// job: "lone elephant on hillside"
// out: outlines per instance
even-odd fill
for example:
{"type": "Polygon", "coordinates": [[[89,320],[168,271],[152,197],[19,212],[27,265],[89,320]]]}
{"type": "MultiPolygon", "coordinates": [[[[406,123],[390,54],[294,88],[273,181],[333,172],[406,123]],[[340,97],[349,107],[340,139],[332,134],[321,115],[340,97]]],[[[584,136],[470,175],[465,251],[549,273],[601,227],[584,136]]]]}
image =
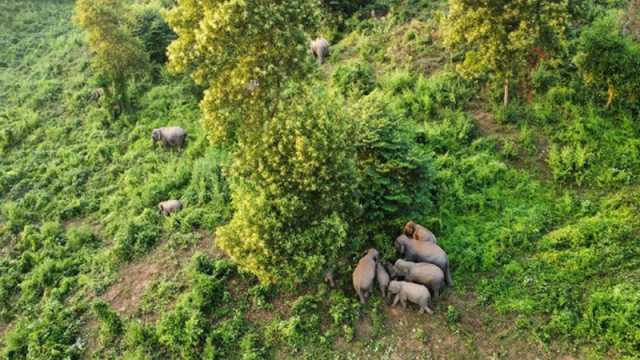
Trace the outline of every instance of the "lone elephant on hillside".
{"type": "Polygon", "coordinates": [[[173,127],[163,127],[152,130],[152,139],[154,144],[160,140],[165,147],[173,147],[182,148],[184,145],[186,140],[187,134],[183,128],[179,127],[171,126],[173,127]]]}
{"type": "Polygon", "coordinates": [[[453,284],[450,272],[448,257],[446,253],[436,244],[431,242],[412,239],[403,234],[398,237],[395,242],[395,247],[399,254],[406,260],[414,262],[424,262],[433,264],[439,267],[443,272],[445,276],[446,285],[452,286],[453,284]]]}
{"type": "Polygon", "coordinates": [[[377,250],[372,248],[368,250],[365,254],[359,261],[352,275],[352,279],[354,288],[359,297],[362,304],[365,304],[368,297],[370,295],[376,274],[376,267],[378,260],[379,254],[377,250]]]}
{"type": "Polygon", "coordinates": [[[409,221],[404,228],[404,234],[416,240],[434,242],[432,243],[437,243],[437,240],[434,234],[429,230],[423,226],[418,224],[413,221],[409,221]]]}
{"type": "Polygon", "coordinates": [[[179,200],[169,200],[161,202],[160,202],[158,206],[160,212],[164,215],[169,215],[182,209],[183,205],[182,204],[179,200]]]}
{"type": "Polygon", "coordinates": [[[320,64],[323,64],[325,60],[329,55],[330,51],[329,50],[330,44],[326,39],[322,38],[317,38],[311,42],[310,49],[313,56],[317,59],[320,64]]]}

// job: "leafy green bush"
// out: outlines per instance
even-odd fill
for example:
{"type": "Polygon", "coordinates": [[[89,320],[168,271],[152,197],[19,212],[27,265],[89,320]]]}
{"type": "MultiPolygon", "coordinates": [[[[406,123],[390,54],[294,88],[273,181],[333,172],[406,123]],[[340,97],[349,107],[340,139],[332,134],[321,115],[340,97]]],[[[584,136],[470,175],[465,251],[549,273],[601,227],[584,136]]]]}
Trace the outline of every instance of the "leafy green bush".
{"type": "Polygon", "coordinates": [[[113,343],[116,339],[122,335],[123,329],[123,324],[117,313],[112,309],[111,309],[109,304],[101,300],[98,300],[93,303],[92,308],[93,312],[98,320],[100,325],[100,337],[103,345],[107,345],[113,343]]]}
{"type": "Polygon", "coordinates": [[[80,329],[80,323],[77,310],[72,307],[64,306],[61,302],[53,301],[46,304],[38,315],[32,318],[24,318],[17,322],[14,328],[5,335],[5,347],[2,353],[4,358],[11,359],[50,359],[54,360],[73,359],[79,359],[82,351],[77,341],[80,329]]]}
{"type": "Polygon", "coordinates": [[[629,106],[636,106],[640,89],[640,75],[637,70],[640,66],[640,45],[621,35],[616,19],[610,15],[597,20],[589,27],[583,30],[578,42],[577,54],[574,61],[585,81],[596,89],[608,93],[607,106],[611,105],[615,98],[619,96],[627,102],[629,106]]]}
{"type": "Polygon", "coordinates": [[[584,316],[577,328],[578,334],[598,339],[609,346],[613,346],[630,355],[640,352],[640,311],[640,288],[627,284],[620,284],[609,289],[597,291],[591,294],[586,302],[584,316]]]}
{"type": "Polygon", "coordinates": [[[354,138],[357,155],[357,168],[359,179],[359,194],[362,210],[362,217],[360,221],[369,237],[373,237],[376,247],[380,250],[392,251],[388,237],[396,232],[409,219],[430,211],[432,207],[432,197],[434,169],[429,153],[416,143],[416,125],[404,119],[399,113],[394,111],[389,102],[387,93],[377,91],[352,106],[350,114],[355,123],[354,138]]]}
{"type": "Polygon", "coordinates": [[[116,258],[122,261],[127,261],[145,253],[157,242],[160,235],[160,229],[158,224],[160,216],[157,210],[145,209],[141,214],[133,219],[120,231],[116,237],[116,246],[114,250],[114,254],[116,258]]]}
{"type": "Polygon", "coordinates": [[[355,172],[353,160],[353,148],[347,123],[326,95],[320,93],[314,97],[307,96],[303,99],[292,99],[276,113],[275,117],[264,125],[261,132],[254,134],[258,139],[249,138],[240,142],[240,151],[233,170],[236,180],[232,185],[233,204],[236,211],[230,223],[217,229],[217,242],[241,267],[250,271],[266,282],[282,281],[293,283],[299,283],[311,277],[321,277],[322,269],[343,255],[345,248],[358,245],[347,241],[347,222],[355,211],[355,172]]]}
{"type": "Polygon", "coordinates": [[[376,84],[374,72],[370,65],[361,61],[354,61],[346,65],[341,65],[337,67],[332,76],[333,87],[341,94],[344,96],[353,96],[355,97],[367,95],[375,89],[376,84]]]}
{"type": "Polygon", "coordinates": [[[150,60],[158,64],[164,64],[167,58],[166,52],[169,45],[177,36],[164,20],[160,13],[160,9],[153,6],[142,6],[133,10],[133,19],[131,22],[132,32],[141,42],[145,50],[149,55],[150,60]]]}
{"type": "Polygon", "coordinates": [[[564,146],[561,148],[553,145],[549,151],[549,165],[556,180],[565,181],[575,181],[576,184],[580,185],[583,183],[589,164],[589,160],[593,155],[589,149],[578,144],[576,147],[570,146],[564,146]]]}
{"type": "Polygon", "coordinates": [[[158,341],[172,354],[183,359],[190,359],[197,350],[206,344],[209,353],[216,356],[223,354],[217,348],[226,349],[237,342],[229,343],[230,339],[234,339],[238,335],[233,324],[242,319],[224,321],[212,334],[211,316],[225,315],[216,313],[225,309],[217,309],[216,305],[223,303],[229,298],[226,294],[225,285],[234,268],[230,262],[225,260],[213,261],[202,253],[195,253],[189,270],[191,286],[191,290],[183,294],[172,311],[165,313],[159,321],[156,330],[158,341]],[[231,330],[225,327],[231,325],[231,330]]]}

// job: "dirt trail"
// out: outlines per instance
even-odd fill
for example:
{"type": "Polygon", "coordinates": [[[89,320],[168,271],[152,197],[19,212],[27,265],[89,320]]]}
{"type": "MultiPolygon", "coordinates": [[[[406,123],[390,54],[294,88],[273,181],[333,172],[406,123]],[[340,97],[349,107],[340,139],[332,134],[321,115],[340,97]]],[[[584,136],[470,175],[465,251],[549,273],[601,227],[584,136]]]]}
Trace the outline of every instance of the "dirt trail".
{"type": "Polygon", "coordinates": [[[215,250],[213,237],[209,234],[205,232],[200,232],[201,240],[196,244],[186,249],[175,251],[170,250],[165,246],[160,245],[150,253],[135,262],[125,265],[120,271],[118,280],[100,297],[106,301],[118,312],[122,315],[131,315],[137,310],[141,299],[151,284],[163,274],[176,272],[185,267],[188,263],[195,252],[200,251],[214,255],[218,255],[215,250]]]}

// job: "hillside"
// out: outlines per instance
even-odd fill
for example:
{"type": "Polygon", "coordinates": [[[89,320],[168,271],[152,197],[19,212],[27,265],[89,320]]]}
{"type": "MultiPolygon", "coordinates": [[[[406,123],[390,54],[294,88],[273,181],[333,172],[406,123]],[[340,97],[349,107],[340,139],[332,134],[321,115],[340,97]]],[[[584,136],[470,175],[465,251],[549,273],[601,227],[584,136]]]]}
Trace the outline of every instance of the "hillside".
{"type": "MultiPolygon", "coordinates": [[[[354,166],[370,181],[366,189],[375,195],[376,188],[397,201],[386,217],[373,212],[363,228],[376,229],[352,242],[359,245],[336,266],[336,289],[312,280],[295,285],[265,283],[231,259],[217,242],[220,227],[228,225],[240,207],[234,193],[234,144],[213,144],[200,102],[207,92],[186,74],[169,73],[163,58],[127,86],[130,106],[114,119],[112,102],[94,95],[106,82],[93,70],[86,34],[73,22],[74,2],[52,0],[0,1],[0,206],[0,353],[7,359],[49,359],[114,358],[138,359],[197,358],[418,359],[632,359],[640,357],[640,196],[640,124],[637,94],[625,98],[622,87],[615,103],[607,104],[607,88],[588,87],[576,71],[583,40],[588,34],[622,38],[633,60],[640,46],[632,36],[598,32],[599,19],[626,13],[627,2],[588,2],[572,22],[564,56],[555,62],[530,64],[530,85],[515,86],[510,104],[503,108],[501,92],[486,77],[464,78],[457,70],[463,54],[452,52],[444,43],[443,21],[449,9],[446,1],[375,1],[349,15],[327,14],[321,32],[333,43],[328,63],[318,66],[313,61],[308,80],[329,103],[326,119],[343,119],[364,129],[354,166]],[[435,232],[452,265],[454,282],[435,303],[433,316],[388,305],[377,291],[367,305],[360,305],[351,285],[351,273],[364,248],[375,246],[385,260],[396,261],[393,240],[409,215],[435,232]],[[189,135],[186,149],[172,151],[153,145],[150,131],[168,124],[184,127],[189,135]],[[158,213],[157,203],[172,197],[185,203],[184,210],[167,218],[158,213]],[[411,170],[423,169],[417,182],[411,170]],[[413,188],[410,199],[401,186],[413,188]],[[369,174],[386,173],[384,179],[369,174]]],[[[160,14],[161,1],[136,1],[132,11],[160,14]]]]}

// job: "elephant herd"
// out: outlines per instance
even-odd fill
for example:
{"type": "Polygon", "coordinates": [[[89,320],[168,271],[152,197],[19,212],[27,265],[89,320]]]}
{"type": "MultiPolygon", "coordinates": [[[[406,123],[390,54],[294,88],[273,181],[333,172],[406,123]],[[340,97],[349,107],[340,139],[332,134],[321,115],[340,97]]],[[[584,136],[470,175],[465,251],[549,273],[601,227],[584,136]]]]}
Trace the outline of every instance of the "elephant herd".
{"type": "Polygon", "coordinates": [[[377,249],[368,249],[364,255],[359,261],[352,275],[353,287],[360,300],[364,304],[370,296],[375,280],[384,299],[391,295],[395,295],[393,306],[400,302],[405,309],[407,301],[418,305],[421,313],[426,312],[433,313],[429,306],[433,299],[437,299],[445,285],[453,286],[447,254],[437,244],[437,240],[433,233],[424,227],[410,220],[405,226],[402,233],[395,241],[395,248],[402,258],[397,260],[394,265],[381,262],[377,249]]]}

